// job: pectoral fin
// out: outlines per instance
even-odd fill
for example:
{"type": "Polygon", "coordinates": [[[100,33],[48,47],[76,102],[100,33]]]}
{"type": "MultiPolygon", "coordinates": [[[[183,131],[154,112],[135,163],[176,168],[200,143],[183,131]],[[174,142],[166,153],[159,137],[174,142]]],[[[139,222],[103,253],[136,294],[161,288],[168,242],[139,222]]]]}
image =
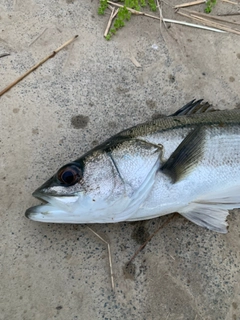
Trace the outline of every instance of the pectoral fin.
{"type": "Polygon", "coordinates": [[[189,173],[190,173],[192,169],[196,166],[201,159],[203,154],[204,140],[205,135],[204,134],[204,128],[198,128],[197,128],[187,135],[187,136],[181,143],[161,168],[161,171],[171,177],[174,183],[180,180],[189,173]]]}

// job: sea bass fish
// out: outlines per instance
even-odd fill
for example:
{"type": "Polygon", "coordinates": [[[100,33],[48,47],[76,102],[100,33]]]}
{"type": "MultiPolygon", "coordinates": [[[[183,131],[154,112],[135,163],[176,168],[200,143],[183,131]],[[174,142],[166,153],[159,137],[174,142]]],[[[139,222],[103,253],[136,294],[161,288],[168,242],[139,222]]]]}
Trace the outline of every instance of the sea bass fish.
{"type": "Polygon", "coordinates": [[[50,223],[116,223],[122,221],[132,221],[149,219],[176,212],[198,225],[220,233],[227,233],[227,227],[226,218],[229,210],[240,207],[240,110],[216,111],[207,103],[193,100],[172,115],[156,119],[150,122],[138,125],[117,134],[74,161],[63,166],[52,177],[33,193],[33,196],[45,202],[44,204],[30,208],[26,211],[26,217],[32,220],[50,223]]]}

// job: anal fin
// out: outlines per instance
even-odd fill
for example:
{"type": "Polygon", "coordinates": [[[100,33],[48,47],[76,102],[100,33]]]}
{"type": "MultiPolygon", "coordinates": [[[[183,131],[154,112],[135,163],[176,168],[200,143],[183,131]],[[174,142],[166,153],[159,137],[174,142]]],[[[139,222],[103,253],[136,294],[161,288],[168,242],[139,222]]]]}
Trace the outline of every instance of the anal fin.
{"type": "Polygon", "coordinates": [[[223,187],[215,192],[211,192],[202,197],[202,198],[190,203],[188,206],[180,210],[179,209],[179,213],[189,220],[198,225],[220,233],[227,233],[227,225],[226,219],[229,213],[229,210],[236,208],[240,208],[240,187],[237,183],[236,185],[223,187]]]}
{"type": "Polygon", "coordinates": [[[191,204],[179,212],[180,214],[189,220],[198,225],[202,227],[204,227],[210,230],[221,233],[227,233],[227,229],[228,223],[227,225],[226,219],[229,213],[228,210],[215,205],[202,204],[196,203],[191,203],[191,204]]]}

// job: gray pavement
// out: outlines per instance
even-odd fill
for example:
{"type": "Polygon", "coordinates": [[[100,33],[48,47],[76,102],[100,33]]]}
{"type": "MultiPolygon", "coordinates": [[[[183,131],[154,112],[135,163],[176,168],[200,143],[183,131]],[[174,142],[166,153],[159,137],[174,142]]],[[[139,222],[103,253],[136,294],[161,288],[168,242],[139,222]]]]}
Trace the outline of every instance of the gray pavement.
{"type": "MultiPolygon", "coordinates": [[[[26,219],[23,214],[27,208],[40,202],[30,195],[39,186],[62,165],[78,157],[84,152],[121,130],[162,114],[170,114],[194,98],[203,98],[221,109],[240,107],[239,75],[240,71],[240,39],[238,35],[221,34],[174,25],[167,30],[160,31],[158,21],[142,17],[135,17],[108,43],[103,37],[108,17],[97,16],[98,1],[0,0],[0,55],[7,52],[11,55],[0,58],[0,84],[2,89],[32,66],[76,34],[80,37],[0,98],[0,193],[1,197],[0,214],[1,218],[0,233],[0,319],[48,320],[53,319],[73,320],[88,319],[235,320],[240,319],[240,276],[239,272],[240,216],[236,209],[228,218],[229,234],[221,235],[198,227],[178,216],[168,223],[136,258],[129,269],[126,264],[147,235],[165,222],[168,216],[144,222],[101,225],[93,224],[92,228],[111,244],[116,290],[112,293],[106,246],[84,226],[76,225],[41,224],[26,219]],[[134,58],[140,63],[141,67],[135,67],[134,58]]],[[[172,8],[164,5],[164,15],[168,18],[182,18],[173,14],[172,8]]],[[[214,13],[237,10],[227,3],[224,8],[219,4],[214,13]]]]}

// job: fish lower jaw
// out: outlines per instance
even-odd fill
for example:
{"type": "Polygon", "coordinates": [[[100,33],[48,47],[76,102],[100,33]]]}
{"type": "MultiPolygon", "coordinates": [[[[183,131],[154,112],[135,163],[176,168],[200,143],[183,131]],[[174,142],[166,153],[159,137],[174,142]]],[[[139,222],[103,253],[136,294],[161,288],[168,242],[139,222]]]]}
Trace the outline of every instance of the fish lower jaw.
{"type": "Polygon", "coordinates": [[[38,206],[32,207],[28,209],[25,213],[25,216],[29,219],[37,222],[54,223],[63,223],[76,224],[85,223],[79,221],[73,216],[71,217],[68,212],[63,211],[59,209],[53,207],[49,205],[40,205],[38,206]]]}
{"type": "Polygon", "coordinates": [[[56,209],[54,210],[54,207],[48,204],[44,205],[40,205],[32,207],[26,210],[25,215],[28,219],[35,221],[42,222],[57,222],[56,220],[56,216],[51,218],[53,210],[55,211],[55,215],[56,213],[59,217],[63,214],[66,215],[66,212],[56,209]]]}
{"type": "Polygon", "coordinates": [[[63,208],[60,208],[48,203],[49,204],[45,204],[32,207],[26,210],[25,215],[28,219],[39,222],[52,223],[80,224],[93,223],[112,223],[117,222],[112,218],[109,219],[109,216],[105,214],[105,210],[98,208],[98,210],[90,210],[86,207],[81,210],[78,208],[68,208],[68,210],[64,210],[63,208]],[[107,222],[106,220],[107,217],[107,222]]]}

